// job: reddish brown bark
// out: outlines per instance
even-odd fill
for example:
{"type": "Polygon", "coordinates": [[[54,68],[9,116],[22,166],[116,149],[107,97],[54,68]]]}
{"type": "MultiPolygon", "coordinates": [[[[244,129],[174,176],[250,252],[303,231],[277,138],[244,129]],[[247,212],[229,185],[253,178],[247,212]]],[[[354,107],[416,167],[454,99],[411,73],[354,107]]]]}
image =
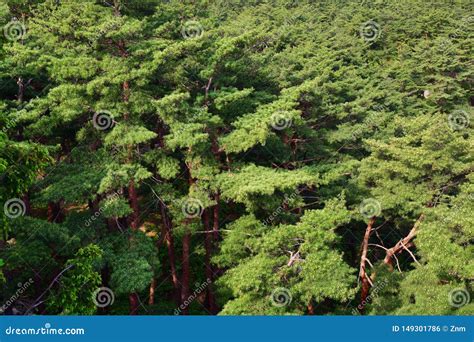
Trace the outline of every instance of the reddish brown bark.
{"type": "MultiPolygon", "coordinates": [[[[130,84],[128,81],[124,81],[122,85],[123,95],[122,93],[123,100],[126,104],[127,103],[129,102],[130,94],[130,84]]],[[[127,57],[125,52],[123,52],[123,57],[127,57]]],[[[125,118],[128,119],[128,116],[125,118]]]]}
{"type": "Polygon", "coordinates": [[[129,314],[132,315],[137,315],[139,307],[139,301],[138,294],[134,292],[129,294],[129,314]]]}
{"type": "MultiPolygon", "coordinates": [[[[182,271],[181,292],[181,305],[189,298],[190,294],[190,245],[191,235],[188,230],[183,237],[183,252],[182,257],[183,261],[182,266],[182,271]]],[[[182,311],[182,315],[188,315],[189,311],[187,306],[185,305],[182,311]]]]}
{"type": "Polygon", "coordinates": [[[129,199],[130,205],[133,211],[130,218],[130,223],[132,230],[137,230],[139,226],[139,219],[140,215],[139,210],[138,199],[136,190],[134,180],[130,180],[129,187],[129,199]]]}
{"type": "Polygon", "coordinates": [[[155,289],[157,285],[157,281],[156,278],[153,278],[151,281],[149,289],[149,295],[148,304],[150,305],[154,305],[155,303],[155,289]]]}
{"type": "Polygon", "coordinates": [[[312,300],[311,299],[307,306],[308,311],[308,315],[315,315],[315,308],[312,300]]]}
{"type": "Polygon", "coordinates": [[[362,244],[362,250],[360,262],[360,267],[359,274],[362,284],[361,296],[359,308],[362,314],[363,313],[366,302],[367,297],[371,286],[371,283],[369,277],[366,272],[366,266],[368,247],[370,237],[372,232],[372,228],[375,221],[375,217],[372,217],[369,221],[365,232],[364,237],[362,244]]]}
{"type": "Polygon", "coordinates": [[[48,222],[54,222],[56,215],[56,207],[54,202],[50,201],[49,203],[48,201],[47,218],[48,222]]]}

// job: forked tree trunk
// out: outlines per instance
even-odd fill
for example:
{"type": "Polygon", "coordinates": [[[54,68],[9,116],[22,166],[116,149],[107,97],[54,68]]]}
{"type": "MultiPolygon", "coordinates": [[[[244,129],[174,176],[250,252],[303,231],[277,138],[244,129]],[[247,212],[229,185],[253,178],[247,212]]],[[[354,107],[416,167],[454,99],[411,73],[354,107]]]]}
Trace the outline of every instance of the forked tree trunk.
{"type": "Polygon", "coordinates": [[[367,297],[371,286],[371,282],[367,274],[366,269],[367,256],[369,240],[372,232],[372,228],[375,221],[375,217],[372,217],[369,221],[365,232],[363,241],[362,246],[362,250],[360,262],[360,267],[359,274],[362,284],[361,296],[359,308],[362,314],[363,313],[366,302],[367,297]]]}

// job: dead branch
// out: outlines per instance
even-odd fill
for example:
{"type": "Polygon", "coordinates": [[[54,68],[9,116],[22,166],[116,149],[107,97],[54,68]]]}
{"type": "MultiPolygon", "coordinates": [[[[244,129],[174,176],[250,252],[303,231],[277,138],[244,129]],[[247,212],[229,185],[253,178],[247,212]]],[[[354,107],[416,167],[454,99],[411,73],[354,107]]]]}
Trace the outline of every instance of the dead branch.
{"type": "MultiPolygon", "coordinates": [[[[417,221],[415,223],[413,227],[410,231],[407,236],[402,239],[393,247],[386,250],[386,255],[384,259],[384,263],[389,266],[390,270],[393,271],[392,257],[395,257],[396,254],[401,252],[403,249],[408,250],[407,246],[412,246],[411,240],[416,236],[418,228],[424,218],[424,214],[421,214],[417,221]]],[[[410,252],[415,261],[418,262],[412,253],[410,252]]]]}

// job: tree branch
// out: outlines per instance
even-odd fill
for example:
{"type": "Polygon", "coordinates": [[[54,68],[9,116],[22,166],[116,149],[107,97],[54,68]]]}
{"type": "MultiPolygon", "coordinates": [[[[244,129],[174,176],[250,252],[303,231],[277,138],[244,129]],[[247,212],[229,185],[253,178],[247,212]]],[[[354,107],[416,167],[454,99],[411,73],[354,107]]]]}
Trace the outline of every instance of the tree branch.
{"type": "Polygon", "coordinates": [[[72,264],[68,266],[57,275],[50,284],[44,292],[35,300],[33,305],[25,312],[25,316],[26,315],[34,308],[39,305],[45,301],[39,302],[42,297],[46,294],[59,279],[64,273],[76,265],[72,264]]]}
{"type": "MultiPolygon", "coordinates": [[[[413,227],[405,238],[401,239],[396,245],[386,251],[386,255],[384,259],[384,263],[389,266],[390,270],[392,271],[393,269],[392,258],[393,257],[398,253],[404,249],[408,250],[407,249],[406,245],[407,246],[410,242],[416,235],[417,234],[417,230],[424,218],[424,214],[421,214],[417,221],[415,223],[413,227]]],[[[414,257],[414,256],[410,251],[410,253],[417,263],[418,263],[414,257]]]]}

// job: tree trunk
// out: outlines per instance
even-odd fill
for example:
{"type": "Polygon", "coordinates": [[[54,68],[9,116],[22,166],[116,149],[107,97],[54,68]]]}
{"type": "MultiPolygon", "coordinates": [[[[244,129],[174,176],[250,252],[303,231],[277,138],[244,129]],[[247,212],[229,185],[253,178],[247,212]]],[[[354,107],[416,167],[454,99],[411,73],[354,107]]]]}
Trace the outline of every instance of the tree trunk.
{"type": "Polygon", "coordinates": [[[214,207],[213,213],[214,217],[213,224],[213,229],[214,241],[218,241],[219,235],[219,204],[220,196],[218,192],[215,194],[215,198],[216,204],[214,207]]]}
{"type": "Polygon", "coordinates": [[[155,289],[157,285],[157,281],[156,278],[152,278],[149,289],[149,297],[148,304],[150,305],[154,305],[155,303],[155,289]]]}
{"type": "Polygon", "coordinates": [[[100,208],[99,204],[100,200],[100,197],[97,196],[94,200],[88,200],[88,206],[90,210],[92,215],[93,215],[97,212],[99,212],[100,208]]]}
{"type": "Polygon", "coordinates": [[[315,315],[315,310],[314,305],[312,300],[310,300],[307,306],[308,311],[308,315],[315,315]]]}
{"type": "Polygon", "coordinates": [[[29,191],[25,193],[22,199],[25,204],[25,216],[30,216],[31,214],[31,206],[30,197],[30,193],[29,191]]]}
{"type": "Polygon", "coordinates": [[[25,85],[22,77],[18,77],[17,81],[18,89],[17,99],[19,103],[22,103],[24,98],[25,89],[25,85]]]}
{"type": "MultiPolygon", "coordinates": [[[[183,252],[182,257],[183,261],[182,266],[183,270],[182,270],[181,293],[181,305],[189,298],[190,294],[190,245],[191,235],[188,230],[183,237],[183,252]]],[[[182,315],[188,315],[189,309],[187,305],[185,305],[182,311],[182,315]]]]}
{"type": "Polygon", "coordinates": [[[130,221],[132,221],[130,223],[132,230],[137,230],[139,226],[139,219],[140,215],[139,210],[138,199],[135,186],[134,180],[131,180],[129,184],[129,200],[131,207],[133,211],[131,215],[130,221]]]}
{"type": "Polygon", "coordinates": [[[359,274],[362,284],[361,296],[359,308],[362,314],[364,311],[364,309],[371,284],[369,277],[366,272],[366,268],[367,254],[369,241],[372,231],[372,227],[375,221],[375,217],[372,217],[369,221],[368,225],[366,229],[362,245],[362,249],[359,274]]]}
{"type": "Polygon", "coordinates": [[[180,286],[177,273],[176,266],[176,260],[174,244],[174,239],[170,220],[169,218],[164,204],[160,202],[160,207],[162,219],[162,224],[164,228],[165,235],[164,236],[164,241],[166,245],[167,249],[170,266],[171,276],[173,286],[175,293],[174,295],[177,306],[181,303],[181,299],[180,286]]]}
{"type": "Polygon", "coordinates": [[[55,202],[49,201],[48,204],[47,214],[47,218],[48,222],[54,222],[57,213],[56,212],[55,202]]]}
{"type": "Polygon", "coordinates": [[[50,201],[48,204],[47,218],[48,222],[54,223],[60,223],[63,219],[62,215],[60,202],[56,202],[50,201]]]}
{"type": "Polygon", "coordinates": [[[137,315],[139,307],[139,301],[138,294],[135,292],[129,294],[129,307],[130,309],[129,314],[132,315],[137,315]]]}

